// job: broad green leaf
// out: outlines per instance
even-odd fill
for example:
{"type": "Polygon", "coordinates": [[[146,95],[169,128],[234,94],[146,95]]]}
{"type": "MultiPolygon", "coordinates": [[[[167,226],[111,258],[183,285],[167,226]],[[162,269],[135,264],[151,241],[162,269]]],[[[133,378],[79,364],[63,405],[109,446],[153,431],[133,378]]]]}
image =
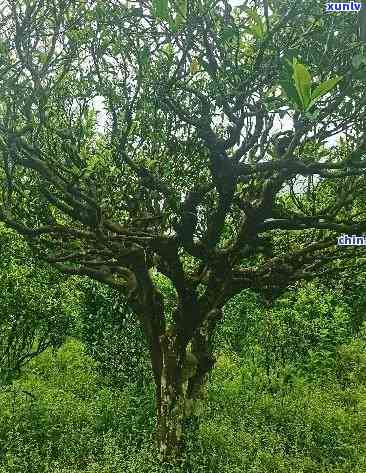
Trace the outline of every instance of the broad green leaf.
{"type": "Polygon", "coordinates": [[[154,14],[157,18],[163,19],[167,19],[169,15],[168,2],[168,0],[153,0],[152,4],[153,8],[154,14]]]}
{"type": "MultiPolygon", "coordinates": [[[[294,82],[292,75],[293,71],[293,63],[292,63],[286,59],[281,75],[280,80],[280,84],[282,89],[284,93],[287,97],[290,102],[294,105],[297,110],[301,111],[303,108],[302,102],[297,91],[295,87],[294,82]]],[[[294,63],[296,64],[296,59],[294,59],[294,63]]]]}
{"type": "Polygon", "coordinates": [[[301,110],[302,108],[302,103],[300,99],[296,89],[291,82],[291,81],[285,79],[280,81],[280,84],[285,94],[290,101],[295,105],[296,109],[301,110]]]}
{"type": "Polygon", "coordinates": [[[185,22],[187,15],[187,0],[177,0],[176,3],[176,14],[177,12],[176,19],[176,25],[179,26],[185,22]]]}
{"type": "Polygon", "coordinates": [[[304,109],[308,108],[311,98],[311,76],[309,72],[306,67],[302,64],[294,61],[293,70],[293,77],[295,84],[296,89],[300,98],[304,109]]]}
{"type": "Polygon", "coordinates": [[[317,86],[311,94],[311,98],[313,102],[316,100],[327,93],[333,89],[342,78],[343,77],[337,77],[333,78],[323,82],[317,86]]]}

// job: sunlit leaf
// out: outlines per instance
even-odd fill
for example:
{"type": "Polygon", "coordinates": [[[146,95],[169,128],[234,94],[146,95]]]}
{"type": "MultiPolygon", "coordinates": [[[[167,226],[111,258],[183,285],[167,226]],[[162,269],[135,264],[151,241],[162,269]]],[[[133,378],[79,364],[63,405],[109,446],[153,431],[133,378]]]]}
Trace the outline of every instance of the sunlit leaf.
{"type": "Polygon", "coordinates": [[[308,108],[311,98],[311,76],[308,70],[303,64],[296,62],[293,66],[293,77],[295,84],[296,89],[300,98],[304,109],[308,108]]]}
{"type": "Polygon", "coordinates": [[[321,83],[321,84],[317,86],[311,94],[311,103],[310,103],[308,108],[309,108],[321,97],[332,90],[342,78],[343,77],[337,77],[330,79],[321,83]]]}
{"type": "MultiPolygon", "coordinates": [[[[284,93],[287,97],[290,102],[294,105],[297,110],[302,110],[303,106],[300,98],[296,88],[294,84],[294,80],[292,76],[293,70],[293,63],[286,59],[286,62],[282,71],[280,80],[280,84],[282,88],[284,93]]],[[[296,59],[294,59],[294,63],[296,64],[296,59]]]]}

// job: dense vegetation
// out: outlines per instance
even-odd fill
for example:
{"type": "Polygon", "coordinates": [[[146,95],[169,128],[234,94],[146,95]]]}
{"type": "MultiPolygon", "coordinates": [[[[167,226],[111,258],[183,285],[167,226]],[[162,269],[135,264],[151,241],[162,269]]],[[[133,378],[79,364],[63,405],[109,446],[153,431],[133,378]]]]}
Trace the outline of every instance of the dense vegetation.
{"type": "MultiPolygon", "coordinates": [[[[339,281],[329,288],[317,281],[289,291],[269,310],[253,292],[243,293],[225,307],[225,316],[216,333],[215,350],[217,361],[202,399],[186,427],[185,454],[178,465],[160,464],[155,455],[155,418],[153,381],[149,375],[147,350],[141,333],[136,333],[136,327],[121,301],[116,305],[114,290],[97,283],[73,279],[68,281],[69,297],[63,313],[68,314],[67,339],[59,350],[48,349],[34,358],[12,382],[3,383],[0,392],[0,473],[163,472],[241,472],[362,473],[366,467],[366,433],[364,427],[366,411],[366,331],[363,290],[354,287],[350,298],[346,281],[339,281]]],[[[24,268],[24,260],[20,257],[12,266],[23,292],[12,291],[14,315],[33,310],[40,295],[30,292],[32,282],[24,268]]],[[[56,294],[66,283],[44,270],[42,277],[48,284],[48,293],[56,294]]],[[[25,245],[12,233],[12,242],[2,253],[3,263],[16,247],[26,253],[25,245]]],[[[44,332],[44,323],[41,317],[33,325],[41,337],[44,332]]],[[[1,307],[6,307],[8,293],[2,292],[0,297],[1,307]]],[[[2,317],[0,327],[4,329],[8,318],[2,317]]],[[[168,292],[167,282],[161,281],[162,290],[168,292]]],[[[3,230],[1,236],[9,238],[9,232],[3,230]]],[[[32,258],[28,256],[27,265],[32,268],[32,258]]],[[[360,284],[365,282],[359,274],[360,284]]]]}
{"type": "Polygon", "coordinates": [[[0,306],[0,467],[6,471],[248,471],[356,472],[365,470],[365,295],[366,264],[365,247],[337,245],[337,238],[344,233],[361,235],[366,229],[366,101],[365,10],[347,15],[325,15],[323,2],[286,0],[245,0],[235,8],[226,0],[138,0],[130,2],[90,0],[3,0],[0,9],[0,306]]]}

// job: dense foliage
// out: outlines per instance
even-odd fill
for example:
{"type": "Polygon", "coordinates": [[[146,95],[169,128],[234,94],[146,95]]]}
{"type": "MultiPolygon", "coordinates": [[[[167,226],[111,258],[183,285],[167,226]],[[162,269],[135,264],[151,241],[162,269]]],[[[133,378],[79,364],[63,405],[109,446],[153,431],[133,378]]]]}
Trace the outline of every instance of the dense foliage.
{"type": "MultiPolygon", "coordinates": [[[[355,335],[349,328],[349,319],[343,305],[332,294],[323,292],[324,304],[313,292],[313,286],[301,290],[299,295],[307,321],[297,319],[299,306],[278,308],[273,316],[281,330],[271,333],[281,343],[295,348],[301,326],[305,343],[299,353],[291,348],[284,356],[274,356],[269,345],[267,328],[263,325],[262,306],[253,299],[250,312],[239,304],[227,309],[234,311],[220,328],[218,336],[227,341],[227,348],[217,354],[218,360],[203,398],[196,412],[200,423],[188,426],[185,455],[177,467],[158,463],[154,450],[154,410],[153,385],[127,381],[117,387],[107,379],[106,372],[100,373],[97,363],[88,356],[83,344],[72,338],[55,354],[48,350],[30,363],[19,380],[0,392],[0,473],[40,473],[48,471],[52,473],[163,472],[249,472],[360,473],[366,469],[366,438],[363,426],[366,412],[366,327],[355,335]],[[266,370],[266,352],[271,358],[270,370],[266,370]],[[298,328],[289,335],[289,326],[298,328]],[[329,311],[333,303],[335,318],[329,311]],[[290,313],[294,319],[289,325],[290,313]],[[24,391],[30,392],[33,397],[27,396],[24,391]]],[[[111,364],[111,381],[116,375],[111,364]]]]}
{"type": "Polygon", "coordinates": [[[6,229],[0,224],[0,386],[9,382],[15,377],[19,375],[22,367],[26,362],[49,347],[57,348],[63,343],[67,335],[70,334],[73,323],[72,310],[76,308],[72,301],[73,295],[69,293],[71,287],[61,275],[44,264],[36,262],[22,239],[14,232],[6,229]]]}
{"type": "Polygon", "coordinates": [[[141,328],[135,323],[134,316],[126,302],[115,290],[94,282],[87,282],[82,283],[83,297],[81,303],[81,329],[80,338],[85,345],[87,353],[99,364],[100,373],[104,373],[113,384],[118,386],[130,381],[142,384],[151,380],[151,375],[146,344],[141,328]]]}
{"type": "MultiPolygon", "coordinates": [[[[32,327],[27,334],[32,341],[33,333],[42,334],[46,326],[60,336],[66,334],[37,300],[37,309],[29,283],[42,283],[42,305],[53,294],[51,309],[64,306],[68,300],[69,328],[73,335],[57,352],[50,347],[32,360],[18,377],[0,390],[0,473],[32,473],[183,472],[249,472],[362,473],[366,467],[366,439],[363,427],[366,410],[366,333],[364,301],[357,287],[364,287],[365,275],[357,275],[358,284],[351,298],[349,288],[341,281],[326,288],[319,280],[288,291],[271,308],[253,292],[245,291],[225,306],[225,316],[218,328],[215,340],[216,365],[202,399],[195,409],[196,421],[186,424],[185,453],[177,465],[161,464],[156,458],[154,444],[155,411],[153,382],[146,370],[146,347],[122,299],[117,303],[113,289],[85,280],[62,280],[47,267],[38,267],[39,279],[29,278],[28,273],[34,262],[24,243],[11,232],[2,230],[2,263],[8,278],[21,275],[17,285],[8,286],[7,294],[14,302],[6,320],[18,319],[18,327],[25,323],[19,315],[19,307],[28,307],[28,316],[35,315],[18,335],[17,341],[32,327]],[[14,304],[19,296],[24,297],[23,306],[14,304]]],[[[158,281],[168,303],[173,294],[165,279],[158,281]]],[[[8,307],[3,291],[1,307],[8,307]]]]}

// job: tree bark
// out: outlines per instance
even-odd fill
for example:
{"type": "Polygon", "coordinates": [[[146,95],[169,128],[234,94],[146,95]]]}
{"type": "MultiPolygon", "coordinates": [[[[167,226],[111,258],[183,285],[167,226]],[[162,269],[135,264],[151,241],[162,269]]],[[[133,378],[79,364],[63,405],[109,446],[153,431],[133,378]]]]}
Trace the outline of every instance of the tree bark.
{"type": "Polygon", "coordinates": [[[182,368],[185,355],[185,348],[179,346],[177,334],[168,330],[161,338],[162,354],[162,362],[161,379],[157,386],[157,400],[158,446],[161,459],[168,460],[177,460],[181,452],[183,426],[185,414],[185,404],[186,390],[182,376],[182,368]]]}
{"type": "Polygon", "coordinates": [[[158,434],[158,443],[160,455],[162,459],[173,461],[179,459],[181,452],[184,426],[188,417],[192,416],[194,401],[200,397],[207,375],[213,367],[215,362],[212,352],[212,334],[215,326],[221,315],[221,310],[213,310],[197,332],[189,345],[182,343],[174,329],[168,329],[164,335],[160,337],[162,358],[161,377],[156,387],[158,434]]]}
{"type": "Polygon", "coordinates": [[[193,405],[194,400],[200,397],[208,375],[214,366],[216,360],[213,353],[213,336],[217,323],[222,317],[222,309],[213,309],[209,314],[197,331],[191,343],[192,347],[192,353],[196,356],[198,364],[195,375],[189,380],[187,396],[191,401],[191,405],[193,405]]]}

